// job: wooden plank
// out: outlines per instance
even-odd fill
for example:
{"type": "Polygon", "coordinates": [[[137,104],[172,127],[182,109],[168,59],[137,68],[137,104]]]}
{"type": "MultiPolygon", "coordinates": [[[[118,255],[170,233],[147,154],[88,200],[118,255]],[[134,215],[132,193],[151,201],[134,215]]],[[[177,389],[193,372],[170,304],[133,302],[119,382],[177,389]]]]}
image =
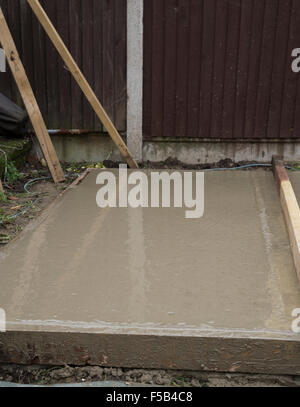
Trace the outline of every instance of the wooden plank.
{"type": "Polygon", "coordinates": [[[65,178],[54,148],[47,130],[39,108],[24,69],[17,50],[1,8],[0,9],[0,41],[7,57],[8,62],[22,97],[41,147],[53,179],[56,183],[64,180],[65,178]]]}
{"type": "Polygon", "coordinates": [[[216,0],[203,0],[203,23],[202,46],[202,54],[201,73],[200,106],[200,124],[198,137],[202,138],[206,138],[210,137],[212,120],[212,97],[211,86],[213,77],[214,55],[215,28],[216,22],[216,0]]]}
{"type": "Polygon", "coordinates": [[[288,231],[294,262],[299,281],[300,284],[300,211],[298,203],[292,186],[285,168],[281,157],[273,157],[273,170],[275,179],[279,190],[281,203],[288,231]]]}
{"type": "Polygon", "coordinates": [[[152,65],[152,89],[151,112],[151,133],[152,137],[162,137],[163,112],[164,90],[164,83],[163,79],[164,75],[164,47],[161,45],[164,40],[164,26],[165,22],[164,18],[165,2],[158,0],[153,0],[152,35],[153,36],[151,61],[152,65]]]}
{"type": "MultiPolygon", "coordinates": [[[[58,129],[62,128],[60,124],[60,119],[59,94],[60,92],[56,91],[59,89],[58,66],[58,57],[55,49],[45,34],[45,56],[47,69],[46,70],[46,85],[45,89],[47,94],[47,104],[48,112],[47,119],[49,124],[49,128],[54,129],[58,129]]],[[[43,0],[47,13],[50,17],[53,22],[57,24],[57,1],[53,1],[43,0]]],[[[28,5],[25,2],[23,6],[29,9],[28,5]]],[[[34,17],[33,15],[33,20],[37,20],[34,17]]],[[[38,21],[36,22],[40,25],[38,21]]]]}
{"type": "Polygon", "coordinates": [[[245,0],[241,2],[241,11],[240,34],[238,56],[238,62],[236,90],[235,117],[233,137],[239,139],[244,138],[245,120],[245,115],[247,104],[247,90],[249,74],[249,53],[251,45],[252,24],[253,2],[252,0],[245,0]]]}
{"type": "Polygon", "coordinates": [[[237,71],[238,65],[238,56],[240,31],[241,17],[241,1],[236,1],[234,2],[228,2],[228,10],[227,31],[226,42],[227,40],[226,49],[224,71],[224,90],[223,107],[222,130],[222,138],[233,138],[234,134],[235,118],[236,96],[237,71]]]}
{"type": "Polygon", "coordinates": [[[228,3],[221,0],[217,0],[216,5],[216,27],[215,32],[214,55],[214,65],[212,89],[212,109],[211,132],[211,138],[222,138],[223,114],[224,86],[224,79],[225,75],[224,70],[226,59],[226,39],[228,20],[228,3]]]}
{"type": "MultiPolygon", "coordinates": [[[[94,42],[94,14],[92,4],[92,2],[88,1],[83,1],[81,5],[82,17],[82,72],[85,78],[88,83],[94,83],[94,66],[93,62],[94,56],[93,52],[96,47],[97,40],[99,39],[95,38],[95,45],[94,42]]],[[[94,128],[94,124],[96,120],[94,112],[90,105],[89,101],[85,97],[83,100],[83,128],[92,131],[94,128]]],[[[113,121],[113,116],[106,110],[109,116],[113,121]]]]}
{"type": "Polygon", "coordinates": [[[268,119],[268,123],[267,136],[276,139],[280,137],[280,129],[283,95],[285,84],[286,61],[290,59],[290,48],[288,48],[289,36],[290,20],[292,1],[290,0],[281,0],[279,3],[278,17],[277,22],[275,43],[274,58],[273,69],[271,89],[270,105],[268,119]]]}
{"type": "Polygon", "coordinates": [[[193,62],[190,63],[189,53],[190,45],[189,41],[190,37],[189,35],[190,19],[190,3],[185,2],[185,0],[178,0],[177,21],[177,58],[176,65],[177,63],[176,94],[176,136],[180,138],[186,137],[187,132],[188,104],[188,79],[189,67],[193,62]],[[182,57],[187,51],[187,58],[182,57]]]}
{"type": "Polygon", "coordinates": [[[118,148],[121,154],[128,164],[130,168],[138,168],[138,166],[120,135],[107,114],[76,63],[57,32],[38,0],[27,0],[33,11],[44,28],[49,37],[67,66],[88,100],[99,118],[110,135],[112,139],[118,148]]]}
{"type": "MultiPolygon", "coordinates": [[[[32,14],[27,6],[25,2],[18,2],[20,7],[20,16],[18,20],[16,15],[12,15],[12,9],[15,7],[9,7],[9,18],[7,19],[13,39],[20,56],[23,65],[28,79],[35,95],[38,102],[37,94],[35,93],[36,85],[35,87],[34,61],[34,57],[33,50],[34,52],[33,37],[33,29],[32,22],[33,18],[32,14]],[[14,29],[14,26],[19,28],[17,30],[14,29]],[[18,31],[20,30],[20,36],[18,31]]],[[[39,108],[41,106],[39,103],[39,108]]],[[[41,69],[41,66],[38,68],[41,69]]]]}
{"type": "MultiPolygon", "coordinates": [[[[152,120],[151,122],[152,114],[152,79],[153,75],[152,68],[153,37],[152,35],[153,19],[153,2],[145,1],[144,4],[144,53],[143,57],[144,61],[143,86],[143,139],[151,139],[152,133],[152,120]]],[[[164,112],[165,118],[166,116],[166,112],[164,112]]]]}
{"type": "MultiPolygon", "coordinates": [[[[104,80],[103,69],[103,64],[105,64],[104,54],[103,49],[103,7],[103,1],[93,0],[93,20],[94,18],[93,31],[94,31],[93,35],[97,42],[96,46],[94,46],[93,53],[94,84],[94,91],[98,99],[103,101],[103,84],[104,80]]],[[[102,123],[98,120],[94,120],[94,130],[101,132],[105,131],[103,128],[102,123]]],[[[124,68],[127,64],[127,59],[124,64],[120,64],[119,68],[123,71],[126,77],[126,71],[124,68]]],[[[123,114],[123,118],[126,123],[126,115],[124,115],[124,100],[122,105],[123,114]]],[[[120,131],[121,129],[117,122],[114,122],[116,127],[120,131]]],[[[126,84],[126,78],[122,85],[126,84]]],[[[126,97],[127,95],[127,86],[125,85],[126,89],[126,97]]],[[[124,25],[122,25],[122,29],[124,32],[124,25]]],[[[127,100],[125,100],[125,107],[127,104],[127,100]]],[[[77,26],[76,26],[74,31],[77,31],[77,26]]],[[[75,82],[75,85],[80,92],[77,85],[75,82]]],[[[126,45],[125,48],[126,51],[126,45]]],[[[126,124],[125,127],[126,130],[126,124]]]]}
{"type": "MultiPolygon", "coordinates": [[[[69,17],[72,24],[69,23],[70,27],[70,31],[69,46],[70,51],[78,65],[78,66],[82,66],[82,23],[81,25],[82,17],[81,0],[73,0],[69,2],[69,17]]],[[[72,117],[71,122],[71,128],[76,129],[84,129],[83,120],[83,96],[81,91],[76,82],[72,80],[71,83],[71,101],[70,99],[72,117]]],[[[97,49],[95,49],[95,60],[99,61],[101,59],[96,56],[97,49]]]]}
{"type": "MultiPolygon", "coordinates": [[[[164,73],[163,118],[163,128],[162,133],[163,137],[167,137],[171,138],[176,137],[177,133],[176,129],[176,100],[177,78],[177,33],[178,19],[177,0],[167,0],[165,3],[165,23],[164,46],[164,73]]],[[[145,44],[145,49],[148,50],[149,43],[145,44]]],[[[153,52],[152,57],[156,59],[156,56],[153,52]]],[[[198,37],[197,40],[199,42],[198,37]]]]}
{"type": "MultiPolygon", "coordinates": [[[[29,45],[33,50],[33,59],[31,63],[34,67],[35,64],[34,61],[38,61],[38,68],[34,70],[34,83],[31,82],[37,101],[45,121],[47,128],[48,127],[47,119],[45,119],[49,117],[48,111],[47,90],[47,78],[46,74],[47,66],[45,35],[44,31],[36,19],[32,17],[32,36],[33,40],[29,41],[29,45]]],[[[28,9],[26,2],[25,4],[26,8],[28,9]]],[[[24,61],[22,57],[21,55],[22,61],[24,61]]],[[[28,74],[27,68],[26,73],[28,74]]],[[[24,65],[26,69],[26,65],[24,64],[24,65]]]]}
{"type": "MultiPolygon", "coordinates": [[[[287,72],[287,76],[286,80],[290,85],[294,86],[295,90],[294,99],[290,99],[290,104],[293,115],[287,123],[286,127],[282,127],[281,132],[281,137],[288,137],[296,139],[300,137],[300,120],[299,116],[300,110],[300,82],[299,75],[291,70],[287,72]]],[[[299,1],[294,0],[292,4],[292,11],[293,9],[290,28],[290,36],[291,40],[288,51],[290,54],[292,49],[299,48],[300,28],[300,12],[299,1]]],[[[283,124],[284,122],[284,116],[283,118],[283,124]]]]}
{"type": "Polygon", "coordinates": [[[267,136],[273,137],[273,134],[268,135],[267,132],[268,120],[270,108],[273,69],[277,62],[274,58],[275,52],[276,26],[278,18],[278,1],[274,0],[266,0],[263,36],[260,60],[260,68],[257,99],[256,106],[256,113],[255,115],[256,119],[254,132],[258,138],[262,139],[267,136]]]}
{"type": "Polygon", "coordinates": [[[127,41],[126,31],[124,29],[123,19],[127,12],[127,2],[123,0],[114,0],[114,9],[115,13],[114,24],[114,106],[115,114],[114,118],[117,128],[121,131],[126,131],[126,119],[124,115],[124,103],[126,106],[127,95],[126,76],[126,72],[123,68],[127,63],[126,47],[127,41]]]}
{"type": "Polygon", "coordinates": [[[245,118],[245,131],[244,129],[245,138],[252,139],[256,137],[255,130],[256,111],[259,79],[261,50],[263,34],[265,7],[265,0],[253,0],[252,27],[251,40],[251,44],[249,52],[249,70],[247,90],[247,96],[245,118]]]}
{"type": "MultiPolygon", "coordinates": [[[[190,0],[190,7],[189,42],[189,52],[188,56],[190,63],[189,62],[188,81],[188,100],[187,123],[186,137],[198,137],[199,122],[200,78],[202,60],[201,56],[202,44],[200,40],[202,36],[203,16],[203,3],[196,0],[190,0]]],[[[174,44],[175,53],[176,51],[176,44],[174,44]]]]}
{"type": "MultiPolygon", "coordinates": [[[[72,105],[70,102],[71,96],[71,77],[68,72],[61,60],[60,59],[58,66],[58,85],[59,93],[56,88],[55,90],[58,94],[59,98],[59,111],[61,115],[59,124],[59,128],[68,129],[71,123],[72,117],[71,109],[72,105]]],[[[64,42],[68,47],[70,46],[69,39],[69,25],[65,22],[70,20],[69,11],[69,0],[60,0],[57,4],[57,26],[60,33],[64,42]]]]}
{"type": "Polygon", "coordinates": [[[292,50],[299,47],[299,37],[300,15],[299,0],[293,0],[291,10],[289,29],[289,38],[287,52],[284,57],[285,61],[289,61],[285,66],[284,88],[282,96],[282,107],[280,125],[280,138],[291,138],[297,135],[294,130],[295,118],[297,122],[297,115],[295,116],[296,109],[298,103],[297,102],[297,92],[299,76],[292,71],[291,66],[291,60],[292,62],[291,54],[292,50]]]}
{"type": "Polygon", "coordinates": [[[114,5],[112,1],[104,1],[102,10],[103,14],[102,27],[103,51],[103,63],[102,68],[104,81],[103,82],[103,105],[108,115],[115,121],[114,100],[114,49],[115,45],[114,40],[114,18],[115,14],[114,5]]]}

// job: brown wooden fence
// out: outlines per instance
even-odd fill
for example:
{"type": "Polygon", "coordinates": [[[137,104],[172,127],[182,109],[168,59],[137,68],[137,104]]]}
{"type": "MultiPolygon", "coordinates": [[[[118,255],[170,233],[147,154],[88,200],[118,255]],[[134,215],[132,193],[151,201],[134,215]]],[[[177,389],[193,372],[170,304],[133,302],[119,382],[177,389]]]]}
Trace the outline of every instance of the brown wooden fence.
{"type": "MultiPolygon", "coordinates": [[[[300,0],[145,0],[144,68],[144,139],[162,138],[271,139],[300,138],[300,75],[291,71],[291,51],[300,47],[300,0]]],[[[40,0],[119,130],[126,132],[126,0],[40,0]]],[[[0,0],[40,106],[49,128],[72,128],[102,130],[98,121],[29,8],[25,0],[0,0]]],[[[15,100],[21,102],[10,72],[0,75],[0,91],[15,100]]]]}
{"type": "MultiPolygon", "coordinates": [[[[120,131],[126,131],[126,102],[127,98],[126,75],[126,0],[40,0],[42,4],[81,68],[112,119],[120,131]]],[[[42,112],[49,128],[56,129],[79,129],[102,130],[101,125],[68,72],[56,52],[25,0],[0,0],[0,4],[6,17],[35,93],[42,112]]],[[[20,101],[16,87],[10,73],[0,74],[0,91],[16,101],[20,101]]]]}
{"type": "Polygon", "coordinates": [[[145,0],[144,37],[144,138],[201,138],[230,139],[300,138],[300,74],[293,73],[291,69],[291,51],[300,47],[300,0],[145,0]]]}

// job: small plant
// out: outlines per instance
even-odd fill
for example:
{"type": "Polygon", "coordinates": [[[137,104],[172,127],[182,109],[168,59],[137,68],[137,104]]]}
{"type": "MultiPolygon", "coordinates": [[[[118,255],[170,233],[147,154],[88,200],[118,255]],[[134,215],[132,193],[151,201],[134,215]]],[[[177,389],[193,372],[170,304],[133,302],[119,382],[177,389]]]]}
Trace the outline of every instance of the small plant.
{"type": "MultiPolygon", "coordinates": [[[[105,165],[104,167],[103,163],[100,162],[100,163],[91,164],[86,167],[89,169],[105,169],[105,165]]],[[[83,169],[85,168],[83,167],[82,167],[83,169]]]]}
{"type": "Polygon", "coordinates": [[[0,202],[7,202],[7,198],[5,194],[1,191],[0,192],[0,202]]]}
{"type": "Polygon", "coordinates": [[[21,178],[21,174],[20,173],[17,169],[13,162],[8,162],[7,165],[6,180],[10,185],[10,183],[14,183],[16,181],[20,178],[21,178]]]}
{"type": "Polygon", "coordinates": [[[12,221],[12,220],[10,216],[6,214],[0,214],[0,224],[5,225],[13,222],[12,221]]]}

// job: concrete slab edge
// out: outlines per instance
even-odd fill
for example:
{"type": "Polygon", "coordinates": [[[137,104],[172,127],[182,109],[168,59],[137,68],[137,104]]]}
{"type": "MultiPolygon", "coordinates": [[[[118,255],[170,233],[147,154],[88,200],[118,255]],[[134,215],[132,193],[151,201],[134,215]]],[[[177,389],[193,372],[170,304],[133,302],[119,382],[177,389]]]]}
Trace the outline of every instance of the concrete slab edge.
{"type": "Polygon", "coordinates": [[[13,331],[0,334],[0,363],[55,365],[74,365],[83,366],[87,365],[109,367],[156,369],[167,369],[201,371],[300,375],[300,339],[281,339],[253,338],[249,336],[239,337],[185,336],[152,335],[106,334],[58,332],[32,332],[13,331]]]}
{"type": "Polygon", "coordinates": [[[274,175],[279,191],[281,204],[284,216],[288,231],[290,243],[293,255],[294,263],[300,285],[300,212],[299,205],[287,172],[284,165],[282,157],[274,156],[272,160],[273,164],[273,171],[274,175]]]}

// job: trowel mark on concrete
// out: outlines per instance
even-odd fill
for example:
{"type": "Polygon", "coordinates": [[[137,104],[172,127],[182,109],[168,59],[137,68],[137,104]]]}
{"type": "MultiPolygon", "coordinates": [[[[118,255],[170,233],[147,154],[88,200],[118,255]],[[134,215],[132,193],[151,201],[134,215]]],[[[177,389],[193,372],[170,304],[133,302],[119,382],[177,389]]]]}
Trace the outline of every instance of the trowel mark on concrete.
{"type": "Polygon", "coordinates": [[[80,241],[78,247],[74,251],[74,255],[68,263],[64,268],[64,272],[59,279],[58,279],[54,288],[56,291],[56,287],[64,286],[66,284],[71,280],[73,276],[78,270],[80,266],[80,260],[86,257],[88,252],[90,248],[91,242],[96,241],[97,234],[101,236],[101,229],[105,221],[111,210],[109,206],[98,211],[98,215],[93,219],[90,227],[86,231],[86,232],[80,241]]]}
{"type": "Polygon", "coordinates": [[[280,281],[279,274],[277,269],[276,262],[273,258],[272,243],[272,235],[269,224],[268,216],[264,199],[256,174],[252,173],[251,175],[253,182],[255,194],[255,198],[259,209],[259,214],[265,245],[267,256],[267,260],[270,267],[269,272],[267,287],[271,299],[272,309],[271,316],[266,322],[266,327],[272,328],[274,324],[273,322],[278,320],[283,321],[285,320],[284,305],[282,297],[280,290],[280,281]]]}
{"type": "Polygon", "coordinates": [[[22,269],[19,280],[16,284],[12,297],[11,304],[7,311],[8,315],[18,316],[22,311],[30,290],[32,291],[32,295],[36,294],[31,287],[33,279],[39,277],[39,265],[40,253],[46,243],[47,238],[46,235],[47,228],[45,228],[45,225],[41,225],[40,228],[36,229],[33,233],[31,240],[30,240],[27,248],[25,250],[24,257],[19,259],[23,264],[22,269]]]}
{"type": "Polygon", "coordinates": [[[128,233],[129,271],[132,280],[131,287],[131,293],[129,301],[130,305],[130,314],[135,320],[134,322],[146,320],[146,271],[145,267],[146,263],[145,245],[144,238],[144,227],[143,208],[134,209],[130,208],[128,210],[128,233]]]}
{"type": "Polygon", "coordinates": [[[72,257],[70,261],[65,268],[64,272],[58,280],[56,285],[60,287],[65,285],[72,279],[73,275],[77,272],[80,265],[80,260],[86,256],[90,246],[91,242],[95,240],[97,235],[99,232],[109,212],[110,208],[106,208],[99,211],[99,216],[95,218],[90,229],[88,229],[86,234],[82,237],[82,241],[80,242],[80,246],[78,246],[74,252],[74,256],[72,257]]]}
{"type": "MultiPolygon", "coordinates": [[[[41,271],[39,266],[40,254],[47,245],[47,227],[51,224],[55,223],[57,214],[53,214],[49,218],[47,212],[45,212],[43,217],[47,218],[48,225],[43,224],[40,218],[27,227],[27,230],[32,232],[32,236],[27,246],[25,245],[17,260],[21,266],[21,272],[18,280],[14,285],[14,289],[11,298],[10,306],[6,310],[7,314],[17,316],[24,311],[24,307],[30,291],[30,297],[39,297],[39,292],[33,288],[33,281],[41,277],[41,271]]],[[[0,253],[0,259],[4,259],[8,256],[9,250],[0,253]]],[[[20,236],[11,245],[18,245],[19,241],[24,239],[24,236],[20,236]]],[[[57,209],[61,204],[62,202],[56,201],[57,209]]]]}

